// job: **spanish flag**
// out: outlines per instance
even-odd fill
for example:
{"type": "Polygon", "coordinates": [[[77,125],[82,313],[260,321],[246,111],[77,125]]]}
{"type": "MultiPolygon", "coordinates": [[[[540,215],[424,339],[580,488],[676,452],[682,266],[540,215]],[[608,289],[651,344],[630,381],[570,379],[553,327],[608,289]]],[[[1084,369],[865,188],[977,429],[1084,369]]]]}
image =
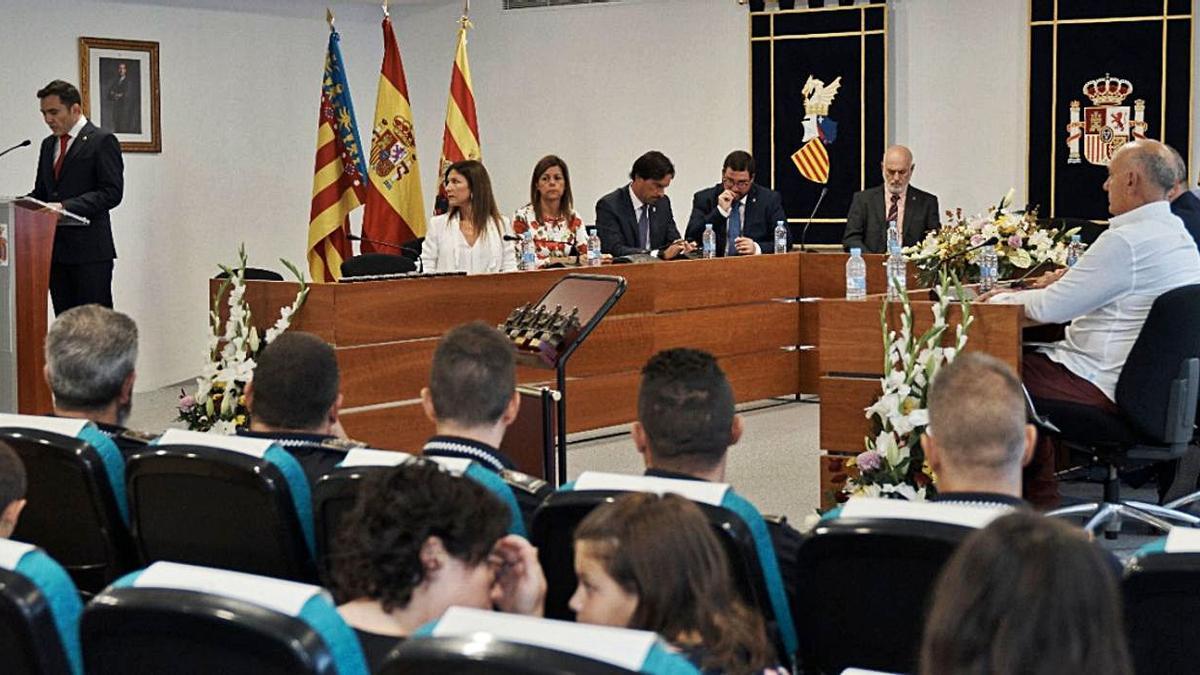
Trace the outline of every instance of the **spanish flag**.
{"type": "Polygon", "coordinates": [[[352,251],[348,237],[348,215],[364,203],[365,189],[363,178],[366,173],[351,99],[339,45],[340,38],[332,24],[323,79],[318,127],[316,156],[308,237],[307,254],[310,277],[317,282],[330,282],[339,279],[341,262],[350,256],[352,251]]]}
{"type": "Polygon", "coordinates": [[[435,202],[435,214],[444,213],[447,209],[443,180],[446,169],[453,163],[465,160],[481,160],[481,151],[472,82],[467,53],[467,30],[472,27],[465,11],[460,21],[455,60],[453,66],[438,178],[438,196],[435,202]]]}
{"type": "Polygon", "coordinates": [[[365,210],[362,225],[363,239],[361,252],[399,253],[398,244],[425,235],[426,225],[412,113],[401,57],[389,16],[385,15],[383,23],[384,54],[377,96],[369,162],[370,168],[365,210]],[[381,245],[372,242],[383,242],[391,246],[381,245]]]}

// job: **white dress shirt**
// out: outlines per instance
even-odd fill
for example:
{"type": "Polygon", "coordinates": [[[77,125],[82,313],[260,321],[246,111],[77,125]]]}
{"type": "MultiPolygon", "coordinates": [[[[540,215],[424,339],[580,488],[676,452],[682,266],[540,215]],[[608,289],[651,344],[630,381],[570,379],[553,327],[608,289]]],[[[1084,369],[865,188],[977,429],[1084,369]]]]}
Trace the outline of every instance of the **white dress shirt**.
{"type": "MultiPolygon", "coordinates": [[[[739,220],[742,234],[740,236],[745,237],[746,214],[748,194],[737,201],[739,212],[739,220]]],[[[728,209],[725,208],[718,202],[717,207],[718,212],[726,219],[726,233],[728,239],[728,219],[732,212],[732,208],[728,209]]],[[[761,248],[758,243],[752,240],[754,247],[754,255],[761,254],[761,248]]]]}
{"type": "Polygon", "coordinates": [[[1120,372],[1155,300],[1165,292],[1181,286],[1200,283],[1200,253],[1180,219],[1171,213],[1168,202],[1156,201],[1112,218],[1109,227],[1059,280],[1043,289],[996,295],[991,302],[1022,304],[1027,318],[1043,323],[1059,323],[1070,321],[1064,340],[1042,351],[1052,360],[1095,385],[1111,400],[1115,400],[1115,391],[1120,372]]]}
{"type": "MultiPolygon", "coordinates": [[[[513,244],[502,240],[493,223],[478,237],[473,246],[468,244],[460,228],[459,216],[456,212],[453,216],[443,214],[433,217],[428,227],[422,247],[421,259],[424,272],[440,272],[461,271],[470,274],[483,274],[515,271],[518,267],[513,244]]],[[[507,235],[513,234],[509,219],[501,217],[500,230],[507,235]]]]}
{"type": "MultiPolygon", "coordinates": [[[[81,134],[83,128],[88,122],[86,116],[80,115],[79,119],[68,133],[69,139],[66,148],[67,153],[81,134]]],[[[57,138],[54,145],[53,159],[56,163],[58,159],[61,147],[61,141],[57,138]]]]}

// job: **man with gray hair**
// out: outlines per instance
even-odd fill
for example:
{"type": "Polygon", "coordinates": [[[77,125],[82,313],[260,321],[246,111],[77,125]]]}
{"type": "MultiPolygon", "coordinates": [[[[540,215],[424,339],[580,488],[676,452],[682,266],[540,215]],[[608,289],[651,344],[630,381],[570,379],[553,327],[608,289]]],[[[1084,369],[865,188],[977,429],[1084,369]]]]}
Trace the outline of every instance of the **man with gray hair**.
{"type": "Polygon", "coordinates": [[[124,424],[131,410],[138,345],[138,331],[135,322],[126,315],[96,304],[89,304],[72,308],[59,315],[49,329],[45,343],[45,378],[52,392],[55,416],[88,419],[113,440],[122,453],[127,455],[144,447],[151,436],[125,429],[124,424]]]}
{"type": "Polygon", "coordinates": [[[1032,457],[1037,435],[1035,427],[1027,423],[1025,403],[1021,382],[1008,366],[994,357],[977,353],[964,353],[941,369],[932,383],[928,402],[930,421],[920,442],[927,460],[937,477],[938,494],[933,500],[944,502],[964,502],[993,505],[1022,505],[1022,470],[1032,457]]]}
{"type": "Polygon", "coordinates": [[[1186,229],[1200,248],[1200,197],[1188,190],[1188,174],[1185,160],[1179,152],[1170,146],[1165,146],[1171,151],[1176,178],[1176,183],[1167,196],[1170,203],[1171,212],[1182,220],[1186,229]]]}
{"type": "MultiPolygon", "coordinates": [[[[1168,196],[1178,180],[1170,148],[1160,142],[1144,139],[1125,144],[1112,156],[1104,185],[1112,217],[1109,227],[1061,277],[1041,288],[1017,292],[990,292],[979,299],[1023,305],[1025,318],[1038,323],[1068,323],[1064,340],[1023,358],[1022,379],[1031,397],[1090,405],[1116,414],[1115,390],[1123,366],[1157,296],[1175,288],[1200,282],[1200,252],[1180,219],[1171,213],[1168,196]]],[[[1060,501],[1055,473],[1055,442],[1042,438],[1026,473],[1024,497],[1039,507],[1052,508],[1060,501]]]]}

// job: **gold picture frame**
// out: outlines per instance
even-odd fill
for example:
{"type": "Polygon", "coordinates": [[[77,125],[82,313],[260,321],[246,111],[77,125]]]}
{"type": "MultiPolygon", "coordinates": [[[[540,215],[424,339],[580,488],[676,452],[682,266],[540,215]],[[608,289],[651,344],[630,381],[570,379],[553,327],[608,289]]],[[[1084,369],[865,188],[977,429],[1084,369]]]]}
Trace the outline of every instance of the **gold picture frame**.
{"type": "Polygon", "coordinates": [[[159,50],[159,42],[89,37],[79,37],[80,88],[83,112],[94,124],[114,133],[119,140],[123,152],[161,153],[159,50]]]}

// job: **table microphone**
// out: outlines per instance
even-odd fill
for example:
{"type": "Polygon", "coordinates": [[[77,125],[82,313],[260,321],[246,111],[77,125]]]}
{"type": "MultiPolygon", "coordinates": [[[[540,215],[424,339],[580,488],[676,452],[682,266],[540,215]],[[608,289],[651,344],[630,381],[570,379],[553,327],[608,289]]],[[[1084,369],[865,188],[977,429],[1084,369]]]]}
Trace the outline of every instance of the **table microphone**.
{"type": "Polygon", "coordinates": [[[357,241],[374,244],[374,245],[383,246],[403,251],[405,247],[401,245],[389,242],[380,241],[364,237],[350,233],[347,233],[348,240],[353,241],[357,241]]]}
{"type": "Polygon", "coordinates": [[[0,157],[4,156],[14,150],[28,146],[31,144],[31,140],[27,139],[23,141],[0,152],[0,157]]]}
{"type": "Polygon", "coordinates": [[[827,192],[827,186],[823,185],[819,197],[802,230],[800,241],[800,247],[802,252],[806,251],[805,245],[807,233],[813,219],[827,192]]]}

